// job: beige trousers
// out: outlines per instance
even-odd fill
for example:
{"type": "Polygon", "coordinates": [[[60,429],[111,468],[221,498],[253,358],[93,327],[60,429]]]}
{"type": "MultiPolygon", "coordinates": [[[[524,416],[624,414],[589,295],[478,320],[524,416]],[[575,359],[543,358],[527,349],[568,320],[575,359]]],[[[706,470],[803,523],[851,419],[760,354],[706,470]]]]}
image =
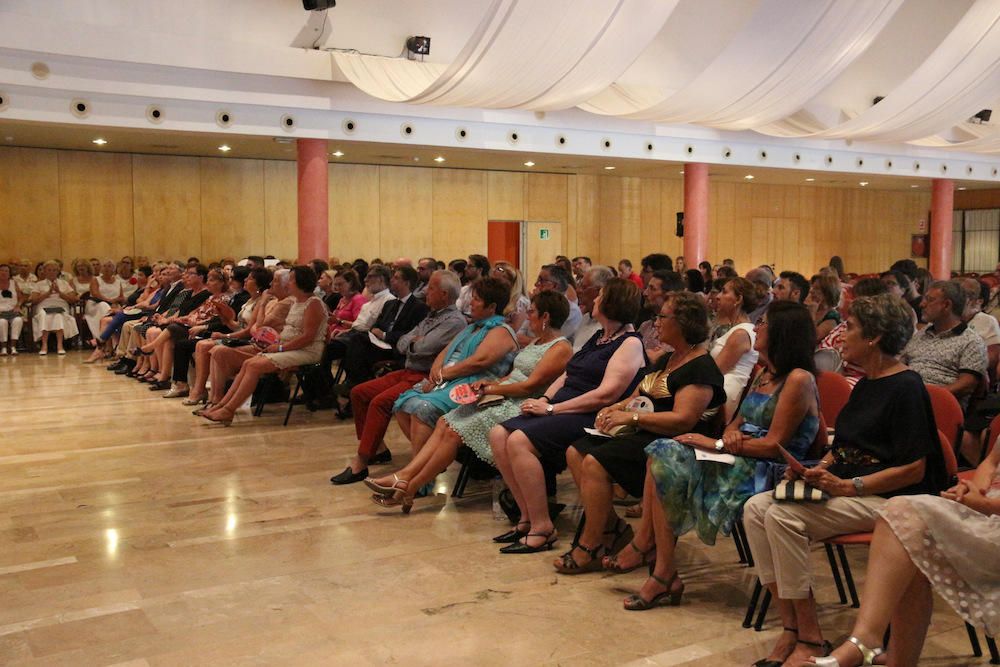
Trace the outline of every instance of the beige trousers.
{"type": "Polygon", "coordinates": [[[812,580],[809,564],[810,543],[839,535],[873,530],[878,512],[888,501],[880,496],[848,497],[834,497],[821,503],[775,501],[770,491],[753,496],[745,505],[743,519],[759,579],[765,585],[777,582],[778,596],[785,600],[807,598],[812,588],[812,580]]]}
{"type": "MultiPolygon", "coordinates": [[[[116,351],[117,355],[122,357],[126,356],[128,351],[138,344],[132,344],[135,327],[143,321],[140,319],[124,322],[120,334],[119,342],[116,351]]],[[[141,340],[138,345],[142,344],[141,340]]],[[[138,339],[136,334],[136,341],[138,339]]]]}

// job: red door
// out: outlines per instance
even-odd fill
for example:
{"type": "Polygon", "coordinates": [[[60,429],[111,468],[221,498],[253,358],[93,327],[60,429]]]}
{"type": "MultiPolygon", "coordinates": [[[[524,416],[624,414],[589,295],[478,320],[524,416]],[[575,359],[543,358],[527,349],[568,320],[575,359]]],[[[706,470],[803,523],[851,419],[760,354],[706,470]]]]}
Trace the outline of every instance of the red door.
{"type": "Polygon", "coordinates": [[[488,242],[487,255],[491,262],[506,261],[513,265],[520,270],[520,249],[521,233],[519,221],[488,221],[488,242]]]}

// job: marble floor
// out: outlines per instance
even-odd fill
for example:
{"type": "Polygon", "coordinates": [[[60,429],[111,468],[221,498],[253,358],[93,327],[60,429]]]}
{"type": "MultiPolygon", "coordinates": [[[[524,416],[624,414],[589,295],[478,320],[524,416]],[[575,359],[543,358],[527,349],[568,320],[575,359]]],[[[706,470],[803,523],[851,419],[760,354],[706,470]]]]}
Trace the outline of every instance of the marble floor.
{"type": "MultiPolygon", "coordinates": [[[[680,561],[687,588],[682,606],[636,614],[622,610],[621,599],[641,583],[642,575],[558,577],[548,564],[554,555],[501,556],[489,538],[507,528],[492,518],[490,485],[473,482],[465,498],[455,503],[447,494],[456,467],[438,479],[438,495],[419,501],[409,517],[373,506],[362,485],[332,488],[327,479],[344,466],[355,445],[352,426],[326,411],[313,414],[297,407],[287,428],[282,428],[283,406],[268,406],[261,419],[242,412],[231,429],[208,425],[175,401],[95,366],[81,365],[82,355],[0,357],[0,425],[0,665],[30,665],[402,664],[415,665],[746,665],[765,655],[777,632],[773,614],[760,634],[740,625],[753,578],[739,563],[730,539],[708,548],[690,536],[681,540],[680,561]]],[[[987,664],[973,658],[960,619],[939,603],[921,664],[940,666],[987,664]]],[[[815,553],[823,622],[830,639],[840,639],[850,628],[853,611],[838,604],[822,552],[815,553]]],[[[557,526],[564,536],[573,531],[576,496],[564,481],[560,498],[571,505],[557,526]]],[[[389,441],[398,465],[409,456],[394,426],[389,441]]],[[[854,552],[855,571],[863,580],[865,552],[854,552]]]]}

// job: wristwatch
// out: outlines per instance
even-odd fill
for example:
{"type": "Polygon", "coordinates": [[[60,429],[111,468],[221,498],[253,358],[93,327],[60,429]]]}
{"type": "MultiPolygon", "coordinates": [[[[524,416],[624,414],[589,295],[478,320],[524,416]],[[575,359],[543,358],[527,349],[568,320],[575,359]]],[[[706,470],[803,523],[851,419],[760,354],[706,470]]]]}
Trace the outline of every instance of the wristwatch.
{"type": "Polygon", "coordinates": [[[856,491],[856,495],[860,496],[864,495],[864,485],[863,481],[861,477],[852,477],[852,482],[856,491]]]}
{"type": "Polygon", "coordinates": [[[714,444],[714,445],[716,452],[723,452],[725,449],[724,443],[722,439],[717,439],[714,444]]]}
{"type": "Polygon", "coordinates": [[[547,404],[545,411],[546,415],[550,416],[554,414],[554,405],[552,404],[547,404]]]}

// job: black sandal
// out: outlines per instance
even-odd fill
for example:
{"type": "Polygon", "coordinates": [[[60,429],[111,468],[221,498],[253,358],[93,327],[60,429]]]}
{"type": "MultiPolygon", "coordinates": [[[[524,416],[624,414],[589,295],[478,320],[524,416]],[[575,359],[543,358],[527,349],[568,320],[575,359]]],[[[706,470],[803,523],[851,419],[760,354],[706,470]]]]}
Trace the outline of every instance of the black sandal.
{"type": "Polygon", "coordinates": [[[614,528],[610,530],[604,531],[603,535],[614,535],[609,546],[606,548],[606,553],[610,555],[615,555],[631,542],[634,538],[634,531],[631,525],[623,519],[619,517],[614,528]]]}
{"type": "Polygon", "coordinates": [[[558,573],[568,575],[576,575],[599,571],[603,569],[600,556],[602,551],[607,552],[606,548],[601,544],[593,548],[589,548],[580,543],[575,543],[570,550],[564,553],[559,560],[554,563],[555,568],[558,573]],[[573,558],[572,553],[578,549],[587,554],[591,557],[590,561],[581,565],[573,558]]]}
{"type": "Polygon", "coordinates": [[[513,529],[503,534],[492,538],[492,542],[500,544],[511,544],[519,542],[522,538],[527,536],[530,529],[530,522],[518,522],[513,529]],[[521,531],[517,529],[521,525],[528,525],[528,531],[521,531]]]}
{"type": "Polygon", "coordinates": [[[522,539],[526,539],[533,536],[538,536],[546,538],[542,544],[536,546],[532,546],[524,542],[519,541],[508,545],[500,549],[500,553],[509,554],[525,554],[536,553],[552,549],[556,539],[556,532],[553,530],[547,533],[527,533],[522,539]]]}
{"type": "MultiPolygon", "coordinates": [[[[784,660],[772,660],[765,658],[754,662],[750,667],[780,667],[784,664],[784,660]]],[[[796,628],[782,627],[784,631],[794,633],[797,637],[798,629],[796,628]]]]}

